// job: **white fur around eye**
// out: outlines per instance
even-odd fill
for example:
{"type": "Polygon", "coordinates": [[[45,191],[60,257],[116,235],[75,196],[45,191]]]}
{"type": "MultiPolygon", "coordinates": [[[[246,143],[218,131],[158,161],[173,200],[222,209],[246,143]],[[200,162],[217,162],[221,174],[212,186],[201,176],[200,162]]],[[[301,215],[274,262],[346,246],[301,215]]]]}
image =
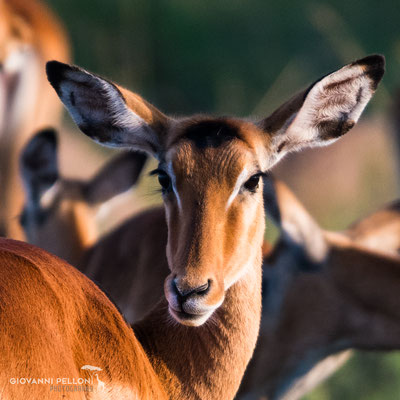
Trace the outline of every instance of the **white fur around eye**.
{"type": "Polygon", "coordinates": [[[231,205],[238,194],[243,184],[246,180],[248,177],[248,172],[246,168],[244,168],[238,177],[234,188],[229,198],[228,199],[226,206],[226,210],[228,210],[231,205]]]}

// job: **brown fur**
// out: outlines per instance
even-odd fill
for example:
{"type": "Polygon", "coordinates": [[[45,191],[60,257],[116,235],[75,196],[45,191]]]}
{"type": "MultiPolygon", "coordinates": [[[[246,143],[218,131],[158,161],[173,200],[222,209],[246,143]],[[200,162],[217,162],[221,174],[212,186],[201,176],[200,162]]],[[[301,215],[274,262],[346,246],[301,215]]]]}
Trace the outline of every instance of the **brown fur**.
{"type": "MultiPolygon", "coordinates": [[[[167,398],[142,347],[132,331],[106,296],[87,278],[65,262],[36,247],[20,242],[0,238],[0,291],[1,295],[0,314],[2,333],[0,342],[2,394],[2,399],[53,399],[55,395],[47,385],[19,385],[10,383],[10,378],[51,378],[66,377],[72,379],[89,378],[88,372],[80,369],[83,365],[94,365],[103,369],[102,379],[110,392],[106,398],[100,393],[95,394],[93,398],[122,399],[163,399],[167,398]]],[[[70,394],[70,399],[86,399],[83,393],[70,394]]]]}

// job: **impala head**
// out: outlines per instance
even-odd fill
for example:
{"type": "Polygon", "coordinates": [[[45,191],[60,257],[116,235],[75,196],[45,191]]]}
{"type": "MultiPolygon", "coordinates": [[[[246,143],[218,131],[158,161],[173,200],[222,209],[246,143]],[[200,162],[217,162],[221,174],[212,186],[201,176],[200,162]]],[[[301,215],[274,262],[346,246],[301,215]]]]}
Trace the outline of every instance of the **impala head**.
{"type": "Polygon", "coordinates": [[[27,144],[22,152],[20,162],[20,170],[26,195],[24,207],[20,221],[29,242],[37,245],[65,259],[74,265],[78,265],[83,251],[93,243],[97,235],[95,216],[99,205],[132,187],[136,182],[147,158],[143,154],[126,152],[115,158],[110,162],[93,178],[87,181],[67,179],[60,176],[58,165],[58,153],[56,132],[52,129],[46,129],[37,133],[27,144]]]}
{"type": "Polygon", "coordinates": [[[384,59],[380,56],[371,56],[347,66],[320,80],[285,104],[269,117],[255,124],[234,118],[216,118],[204,116],[179,119],[170,119],[137,95],[85,70],[54,61],[47,64],[48,79],[82,131],[97,142],[111,147],[126,147],[148,152],[160,162],[156,171],[163,193],[169,233],[167,248],[167,256],[171,272],[165,282],[165,291],[171,315],[180,323],[195,326],[203,324],[221,304],[228,288],[240,279],[246,279],[246,271],[255,263],[261,263],[261,251],[264,227],[264,215],[261,176],[286,153],[307,146],[317,146],[332,142],[348,131],[355,123],[375,90],[384,72],[384,59]]]}

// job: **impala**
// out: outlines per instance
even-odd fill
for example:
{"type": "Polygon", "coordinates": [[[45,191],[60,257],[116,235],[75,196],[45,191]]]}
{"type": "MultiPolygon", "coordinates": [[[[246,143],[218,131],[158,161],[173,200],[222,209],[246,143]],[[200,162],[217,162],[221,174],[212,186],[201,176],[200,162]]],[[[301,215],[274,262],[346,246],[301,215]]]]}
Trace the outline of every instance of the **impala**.
{"type": "Polygon", "coordinates": [[[96,220],[96,214],[100,205],[117,195],[129,189],[137,182],[146,160],[146,155],[130,152],[125,152],[110,161],[90,180],[69,179],[61,176],[58,165],[58,145],[56,132],[52,129],[44,129],[35,134],[27,143],[20,156],[20,171],[25,193],[25,203],[21,214],[20,221],[28,241],[60,257],[85,272],[83,265],[85,252],[98,240],[98,230],[96,220]]]}
{"type": "Polygon", "coordinates": [[[179,119],[170,119],[138,96],[80,68],[56,62],[47,63],[48,78],[81,130],[98,142],[111,146],[126,147],[147,152],[159,160],[157,172],[163,192],[168,230],[167,257],[171,272],[165,281],[166,307],[157,306],[153,314],[135,326],[138,337],[163,383],[172,384],[167,393],[173,397],[186,397],[195,393],[200,397],[214,396],[220,398],[233,396],[255,345],[260,314],[261,248],[264,223],[260,176],[289,151],[312,145],[320,145],[332,142],[349,130],[358,119],[383,74],[383,58],[372,56],[356,62],[322,79],[284,105],[271,116],[255,124],[232,118],[215,118],[203,116],[179,119]],[[178,343],[180,351],[167,350],[156,340],[161,336],[169,342],[178,343]],[[169,322],[167,308],[171,317],[181,324],[165,330],[169,322]],[[199,379],[194,387],[189,384],[197,374],[199,379]],[[236,367],[233,373],[228,366],[233,363],[236,367]],[[181,325],[198,328],[189,331],[181,325]],[[205,324],[211,318],[212,323],[205,324]]]}
{"type": "MultiPolygon", "coordinates": [[[[167,117],[137,95],[82,69],[57,62],[47,63],[47,72],[49,80],[81,129],[97,141],[111,146],[128,147],[153,154],[159,161],[157,172],[163,192],[168,230],[167,257],[171,272],[165,280],[165,298],[142,320],[133,326],[136,337],[123,323],[121,317],[94,286],[87,287],[85,278],[67,267],[61,283],[52,265],[53,261],[34,248],[26,253],[41,253],[25,265],[29,272],[24,276],[24,267],[10,268],[10,264],[23,263],[25,244],[4,256],[2,278],[6,287],[1,292],[2,322],[12,333],[1,337],[3,351],[2,386],[5,397],[35,397],[40,388],[33,387],[29,393],[3,379],[5,373],[15,376],[38,374],[77,376],[82,364],[100,365],[107,375],[101,379],[108,391],[107,398],[141,398],[230,399],[234,397],[256,344],[261,313],[261,251],[264,229],[264,213],[261,176],[288,151],[333,142],[352,127],[375,90],[384,70],[383,56],[371,56],[355,62],[323,78],[285,104],[272,115],[256,124],[232,118],[195,117],[176,120],[167,117]],[[46,323],[34,332],[37,321],[47,317],[46,323]],[[62,356],[55,359],[54,345],[62,356]]],[[[13,247],[13,242],[6,242],[4,246],[13,247]]],[[[41,391],[40,398],[50,397],[41,391]]]]}
{"type": "Polygon", "coordinates": [[[23,195],[18,178],[18,159],[20,150],[24,143],[32,132],[41,127],[58,123],[62,110],[54,94],[48,84],[44,72],[45,62],[50,59],[57,58],[64,61],[69,61],[69,44],[65,33],[60,23],[47,7],[39,0],[0,0],[0,63],[1,67],[0,80],[0,178],[2,189],[0,193],[0,234],[19,238],[23,237],[16,217],[21,208],[23,195]]]}
{"type": "MultiPolygon", "coordinates": [[[[336,241],[330,238],[331,233],[322,231],[289,189],[280,181],[263,178],[267,185],[265,189],[265,206],[279,226],[284,227],[281,239],[274,253],[264,255],[264,272],[263,311],[260,336],[261,341],[243,381],[243,390],[248,391],[244,398],[259,398],[254,393],[264,391],[271,399],[278,393],[289,400],[299,398],[339,368],[350,357],[350,351],[336,353],[330,330],[320,326],[318,310],[325,311],[324,322],[338,317],[328,313],[340,292],[336,291],[325,293],[325,287],[335,287],[336,281],[329,282],[324,265],[325,261],[314,270],[306,269],[307,265],[314,266],[312,255],[320,242],[337,249],[336,241]],[[302,290],[310,280],[319,290],[313,290],[314,302],[310,302],[302,290]],[[291,323],[290,331],[285,327],[291,323]],[[273,315],[274,323],[269,323],[273,315]],[[313,351],[323,343],[323,347],[313,351]],[[286,339],[278,341],[279,336],[286,339]],[[292,354],[288,349],[294,349],[292,354]]],[[[92,218],[91,212],[75,212],[84,202],[88,210],[90,205],[81,190],[74,198],[71,193],[72,183],[67,184],[58,174],[54,136],[45,131],[34,137],[22,155],[23,172],[22,176],[29,193],[42,186],[43,192],[36,200],[29,197],[24,211],[25,229],[29,227],[28,237],[32,237],[40,247],[60,251],[49,239],[57,226],[59,230],[57,234],[66,246],[62,253],[70,260],[72,254],[83,254],[80,270],[104,287],[122,311],[128,322],[136,321],[148,313],[162,296],[162,281],[168,274],[168,265],[165,254],[167,235],[164,209],[159,207],[145,211],[123,223],[120,227],[98,241],[88,251],[78,244],[86,238],[77,227],[76,214],[87,224],[92,218]],[[56,190],[52,187],[54,176],[58,177],[56,190]],[[68,207],[63,206],[65,200],[70,202],[68,207]],[[43,215],[44,223],[36,215],[43,215]]],[[[394,228],[400,219],[394,202],[352,225],[344,234],[350,238],[349,250],[359,254],[360,262],[365,262],[365,250],[358,246],[379,242],[379,251],[394,252],[399,251],[398,232],[394,228]]],[[[109,177],[108,192],[118,183],[118,173],[120,182],[136,174],[123,172],[130,166],[120,163],[115,170],[114,163],[105,166],[100,176],[109,177]]],[[[137,156],[140,167],[140,155],[131,153],[131,163],[137,156]]],[[[354,275],[355,281],[348,283],[356,286],[358,277],[354,275]]],[[[331,260],[327,256],[326,264],[329,269],[331,260]]],[[[85,186],[94,186],[93,181],[88,181],[85,186]]],[[[355,308],[352,303],[348,300],[348,308],[355,308]]],[[[371,260],[380,260],[374,253],[371,260]]],[[[346,321],[341,325],[345,332],[346,321]]],[[[373,315],[368,316],[372,324],[373,315]]]]}
{"type": "MultiPolygon", "coordinates": [[[[380,216],[385,214],[386,209],[381,210],[354,225],[351,238],[341,233],[322,231],[289,189],[282,182],[266,179],[264,189],[266,203],[271,216],[282,229],[282,235],[273,253],[266,259],[263,277],[263,316],[258,344],[247,371],[239,397],[244,399],[277,398],[291,400],[298,399],[345,362],[351,353],[341,351],[350,349],[371,350],[388,350],[400,348],[400,299],[398,295],[400,288],[400,257],[391,256],[394,241],[384,228],[384,224],[374,227],[368,223],[372,220],[381,220],[380,216]],[[374,233],[382,245],[378,252],[368,249],[364,244],[365,235],[371,238],[374,233]],[[388,237],[387,254],[382,254],[388,237]]],[[[393,238],[397,237],[397,233],[392,232],[393,238]]]]}
{"type": "MultiPolygon", "coordinates": [[[[342,365],[350,355],[348,351],[329,356],[336,351],[335,341],[340,341],[340,335],[332,337],[331,324],[339,317],[328,313],[339,300],[342,293],[335,288],[338,282],[326,276],[323,264],[318,270],[308,270],[306,265],[315,265],[312,260],[313,249],[312,242],[322,235],[332,248],[338,247],[334,240],[328,238],[332,233],[323,233],[290,191],[279,181],[267,181],[266,200],[267,209],[274,210],[273,216],[277,223],[285,227],[285,231],[277,248],[270,257],[265,258],[263,302],[264,306],[259,343],[242,384],[248,391],[242,398],[258,399],[260,393],[268,394],[268,398],[274,398],[277,394],[286,399],[298,399],[342,365]],[[313,302],[307,295],[312,287],[313,302]],[[320,322],[322,317],[325,324],[321,327],[320,322]],[[287,323],[292,327],[288,331],[287,323]]],[[[165,224],[163,210],[158,208],[143,213],[131,219],[120,228],[99,241],[89,253],[88,259],[95,264],[100,277],[120,292],[125,290],[124,279],[112,275],[115,270],[107,266],[113,261],[117,274],[129,281],[133,274],[137,280],[131,283],[131,313],[147,313],[161,295],[160,281],[167,273],[166,259],[161,270],[155,263],[160,259],[166,240],[165,224]],[[114,243],[118,243],[117,252],[113,252],[114,243]],[[136,255],[137,261],[131,260],[136,255]]],[[[354,236],[348,250],[354,252],[360,263],[375,263],[378,275],[381,262],[388,263],[385,257],[371,253],[371,261],[366,256],[366,251],[353,242],[358,238],[354,236]]],[[[360,227],[374,231],[373,227],[361,220],[358,231],[362,238],[368,233],[360,227]]],[[[339,328],[344,332],[351,328],[352,318],[344,319],[339,328]]],[[[347,309],[358,308],[350,298],[344,301],[347,309]]],[[[374,314],[366,315],[368,324],[374,325],[374,314]]],[[[368,294],[361,299],[361,305],[368,301],[368,294]]],[[[347,284],[357,286],[358,277],[354,276],[355,281],[347,284]]],[[[382,223],[375,234],[379,235],[382,228],[382,223]]],[[[379,210],[376,215],[380,215],[385,210],[379,210]]],[[[380,272],[384,275],[388,272],[384,269],[380,272]]],[[[326,263],[328,270],[333,267],[326,263]]],[[[123,310],[130,311],[127,305],[123,310]]],[[[45,180],[46,176],[41,174],[41,178],[45,180]]],[[[378,342],[377,349],[382,348],[378,342]]]]}

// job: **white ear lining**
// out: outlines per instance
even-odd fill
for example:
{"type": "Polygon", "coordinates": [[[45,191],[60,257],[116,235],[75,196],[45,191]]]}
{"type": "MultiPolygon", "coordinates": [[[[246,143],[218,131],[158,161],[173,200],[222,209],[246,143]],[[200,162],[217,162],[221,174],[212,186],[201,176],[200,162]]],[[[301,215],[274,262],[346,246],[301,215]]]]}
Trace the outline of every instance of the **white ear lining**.
{"type": "Polygon", "coordinates": [[[152,155],[157,144],[157,139],[146,121],[128,107],[118,88],[108,81],[81,69],[77,70],[70,69],[64,73],[64,77],[59,86],[59,95],[67,108],[76,124],[85,132],[89,126],[99,127],[101,137],[94,132],[89,134],[91,138],[100,144],[110,147],[131,147],[136,150],[149,151],[152,155]],[[104,128],[108,131],[107,135],[102,135],[104,128]],[[98,93],[98,98],[93,97],[98,93]]]}
{"type": "MultiPolygon", "coordinates": [[[[290,124],[286,133],[287,140],[306,144],[320,137],[320,132],[318,128],[323,122],[346,120],[350,124],[356,123],[365,107],[373,95],[373,91],[371,87],[372,81],[370,77],[366,75],[362,66],[358,65],[350,65],[324,78],[313,86],[307,96],[303,105],[290,124]]],[[[323,145],[331,143],[341,137],[339,136],[323,140],[319,143],[311,143],[315,145],[323,145]]]]}
{"type": "MultiPolygon", "coordinates": [[[[118,89],[112,84],[98,77],[93,75],[86,71],[75,71],[71,70],[66,73],[67,80],[60,84],[61,96],[71,113],[77,125],[85,123],[84,119],[81,114],[77,111],[77,105],[72,102],[77,102],[81,99],[85,99],[88,96],[85,92],[78,96],[74,93],[81,91],[89,90],[81,85],[91,85],[96,87],[101,92],[105,99],[108,113],[107,118],[110,119],[110,123],[122,129],[135,130],[147,124],[144,120],[127,107],[118,89]]],[[[91,117],[94,121],[100,121],[104,120],[104,111],[94,109],[89,103],[90,97],[85,106],[90,109],[91,117]]]]}

